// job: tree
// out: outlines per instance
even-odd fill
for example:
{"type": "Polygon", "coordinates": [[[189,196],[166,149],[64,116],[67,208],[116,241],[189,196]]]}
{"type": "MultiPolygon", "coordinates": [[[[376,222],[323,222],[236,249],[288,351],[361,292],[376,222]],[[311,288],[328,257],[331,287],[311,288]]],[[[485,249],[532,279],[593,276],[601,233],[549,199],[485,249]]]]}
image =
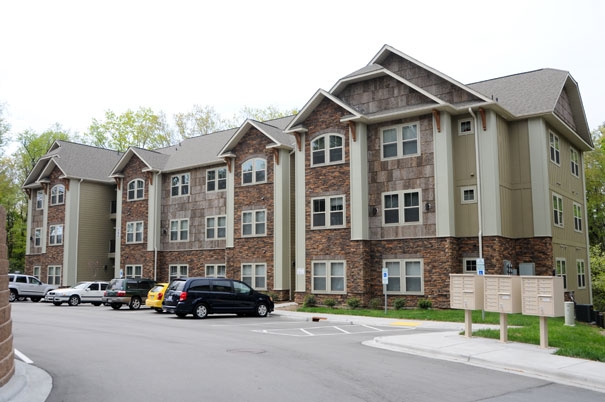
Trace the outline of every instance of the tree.
{"type": "Polygon", "coordinates": [[[289,116],[294,115],[298,113],[297,109],[288,109],[280,110],[275,106],[271,105],[263,109],[245,106],[241,109],[238,115],[234,116],[234,119],[239,120],[239,125],[243,121],[247,119],[251,119],[256,120],[262,122],[289,116]]]}
{"type": "Polygon", "coordinates": [[[4,112],[5,106],[4,104],[0,104],[0,154],[3,153],[4,147],[6,140],[6,135],[10,129],[10,126],[3,116],[4,112]]]}
{"type": "Polygon", "coordinates": [[[25,130],[17,136],[17,140],[20,146],[15,153],[15,173],[18,175],[14,178],[21,184],[23,183],[39,159],[46,154],[55,140],[59,140],[70,141],[70,132],[63,129],[59,124],[55,124],[54,126],[40,134],[30,130],[25,130]]]}
{"type": "Polygon", "coordinates": [[[592,133],[595,149],[585,155],[586,203],[590,244],[605,246],[605,142],[604,138],[605,130],[605,123],[592,133]]]}
{"type": "Polygon", "coordinates": [[[593,296],[593,301],[594,309],[598,311],[605,311],[605,256],[601,245],[594,245],[590,247],[591,275],[591,280],[593,296]]]}
{"type": "Polygon", "coordinates": [[[120,151],[124,151],[130,146],[152,149],[168,146],[176,142],[166,120],[165,115],[161,112],[156,114],[152,109],[140,107],[137,111],[129,110],[119,115],[109,109],[105,113],[105,121],[100,121],[95,118],[89,128],[88,133],[85,133],[83,140],[94,146],[112,149],[120,151]]]}
{"type": "Polygon", "coordinates": [[[223,119],[211,106],[204,106],[194,105],[191,111],[186,113],[177,113],[174,117],[178,132],[182,139],[211,133],[229,128],[230,126],[228,121],[223,119]]]}

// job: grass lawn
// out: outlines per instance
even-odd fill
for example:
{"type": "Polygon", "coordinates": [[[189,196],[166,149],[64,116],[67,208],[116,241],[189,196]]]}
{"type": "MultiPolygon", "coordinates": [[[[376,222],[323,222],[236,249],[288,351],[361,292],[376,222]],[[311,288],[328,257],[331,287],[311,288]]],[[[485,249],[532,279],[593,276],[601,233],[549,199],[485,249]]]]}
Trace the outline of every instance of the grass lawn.
{"type": "MultiPolygon", "coordinates": [[[[574,327],[564,326],[564,317],[548,318],[548,345],[559,349],[555,354],[562,356],[566,356],[605,362],[605,334],[604,330],[595,326],[577,322],[574,327]]],[[[424,320],[458,322],[464,322],[464,310],[457,310],[416,309],[388,310],[387,314],[382,310],[315,307],[301,307],[296,311],[318,313],[367,316],[398,319],[424,320]]],[[[539,317],[516,314],[509,314],[508,319],[508,341],[540,345],[539,317]]],[[[473,311],[472,318],[474,324],[492,324],[499,325],[499,313],[486,312],[484,321],[481,311],[473,311]]],[[[473,332],[473,336],[500,339],[500,330],[478,330],[473,332]]]]}

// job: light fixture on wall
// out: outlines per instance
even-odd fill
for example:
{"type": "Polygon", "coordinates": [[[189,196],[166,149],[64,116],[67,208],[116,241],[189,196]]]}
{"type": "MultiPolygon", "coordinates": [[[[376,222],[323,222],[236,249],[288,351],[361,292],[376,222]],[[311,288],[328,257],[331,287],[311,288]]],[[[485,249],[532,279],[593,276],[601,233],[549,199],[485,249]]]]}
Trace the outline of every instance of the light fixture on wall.
{"type": "Polygon", "coordinates": [[[164,227],[164,229],[162,229],[162,234],[165,235],[167,234],[167,231],[164,227]]]}
{"type": "Polygon", "coordinates": [[[431,204],[429,203],[425,203],[425,211],[428,212],[431,208],[431,204]]]}

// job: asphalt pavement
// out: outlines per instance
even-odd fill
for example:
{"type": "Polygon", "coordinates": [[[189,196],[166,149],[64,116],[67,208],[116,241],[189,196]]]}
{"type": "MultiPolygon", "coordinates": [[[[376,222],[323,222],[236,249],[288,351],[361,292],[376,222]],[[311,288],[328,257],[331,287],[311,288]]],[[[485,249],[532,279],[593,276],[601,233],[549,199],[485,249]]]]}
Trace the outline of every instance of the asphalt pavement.
{"type": "MultiPolygon", "coordinates": [[[[464,336],[464,323],[437,322],[326,314],[303,313],[287,310],[288,305],[279,305],[272,314],[305,321],[317,321],[358,325],[393,326],[431,330],[436,332],[409,332],[404,335],[397,335],[377,337],[365,342],[364,345],[392,351],[457,362],[505,372],[537,378],[548,381],[605,393],[605,363],[554,355],[556,348],[540,348],[539,346],[513,342],[502,342],[492,339],[464,336]]],[[[45,402],[52,388],[52,377],[45,371],[26,361],[15,359],[15,373],[12,379],[0,389],[0,402],[45,402]]],[[[473,330],[484,328],[499,328],[499,326],[473,324],[473,330]]]]}

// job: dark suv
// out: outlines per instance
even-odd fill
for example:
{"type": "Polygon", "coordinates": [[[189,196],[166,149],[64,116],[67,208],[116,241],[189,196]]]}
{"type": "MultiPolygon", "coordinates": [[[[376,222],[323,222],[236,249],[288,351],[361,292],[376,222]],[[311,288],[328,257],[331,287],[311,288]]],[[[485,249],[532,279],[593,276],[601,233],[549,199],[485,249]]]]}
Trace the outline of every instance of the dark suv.
{"type": "Polygon", "coordinates": [[[187,278],[173,280],[166,293],[162,307],[165,312],[174,313],[179,317],[184,317],[188,314],[192,314],[196,318],[204,318],[209,314],[221,313],[252,314],[263,317],[274,310],[274,303],[270,296],[257,292],[244,282],[223,278],[187,278]]]}
{"type": "Polygon", "coordinates": [[[127,304],[130,309],[139,309],[145,302],[149,290],[154,287],[156,282],[150,279],[136,278],[117,278],[111,280],[103,296],[102,301],[104,305],[109,305],[114,309],[120,309],[123,304],[127,304]]]}

